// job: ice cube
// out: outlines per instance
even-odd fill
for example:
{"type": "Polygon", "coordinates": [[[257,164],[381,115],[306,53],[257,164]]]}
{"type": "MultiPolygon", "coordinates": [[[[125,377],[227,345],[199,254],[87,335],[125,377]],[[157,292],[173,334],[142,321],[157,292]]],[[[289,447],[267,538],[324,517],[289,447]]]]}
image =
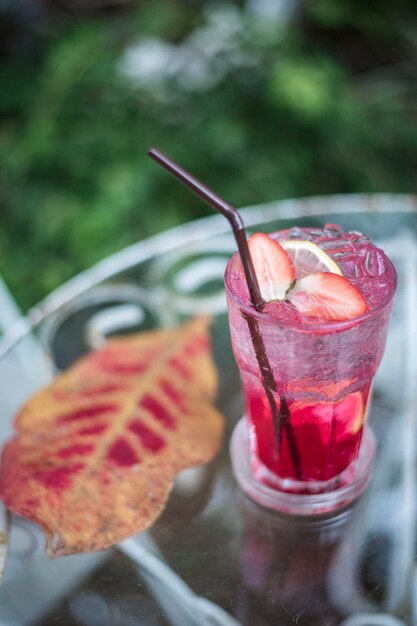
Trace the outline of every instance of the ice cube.
{"type": "Polygon", "coordinates": [[[307,239],[309,238],[306,232],[297,227],[292,227],[288,232],[288,239],[307,239]]]}
{"type": "Polygon", "coordinates": [[[350,278],[358,277],[360,274],[359,270],[357,266],[357,260],[355,259],[351,259],[347,258],[349,259],[343,259],[343,263],[341,265],[342,272],[345,277],[350,278]]]}
{"type": "Polygon", "coordinates": [[[382,257],[377,250],[373,249],[369,249],[366,255],[364,263],[364,267],[366,272],[369,276],[378,276],[384,273],[385,269],[384,261],[382,257]]]}
{"type": "Polygon", "coordinates": [[[342,230],[340,226],[336,224],[332,224],[328,223],[330,224],[325,224],[324,232],[327,237],[335,238],[339,238],[343,236],[343,234],[342,230]]]}

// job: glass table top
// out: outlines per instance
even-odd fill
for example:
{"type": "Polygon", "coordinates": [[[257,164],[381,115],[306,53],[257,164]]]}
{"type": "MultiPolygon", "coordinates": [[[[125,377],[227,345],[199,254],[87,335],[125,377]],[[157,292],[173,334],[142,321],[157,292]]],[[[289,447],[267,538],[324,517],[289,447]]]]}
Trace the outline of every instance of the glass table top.
{"type": "Polygon", "coordinates": [[[108,336],[175,324],[194,314],[209,313],[213,316],[212,335],[214,356],[220,373],[218,404],[227,422],[222,452],[210,463],[180,473],[165,511],[149,531],[137,535],[104,552],[49,559],[44,552],[42,531],[16,515],[4,523],[3,553],[9,552],[0,593],[0,624],[5,626],[26,625],[105,626],[109,625],[184,626],[283,626],[294,624],[313,626],[399,626],[417,624],[415,547],[416,533],[416,508],[417,304],[417,203],[410,196],[372,196],[344,196],[280,202],[242,211],[248,230],[272,231],[292,225],[320,225],[329,222],[370,234],[386,250],[398,270],[399,284],[385,356],[376,378],[369,420],[378,440],[377,459],[370,487],[360,500],[332,515],[302,519],[273,513],[251,502],[238,488],[231,473],[228,446],[232,429],[243,413],[238,373],[231,351],[222,278],[225,264],[235,246],[224,219],[217,216],[180,227],[121,251],[61,287],[15,323],[0,341],[0,370],[1,440],[10,436],[12,415],[29,394],[108,336]]]}

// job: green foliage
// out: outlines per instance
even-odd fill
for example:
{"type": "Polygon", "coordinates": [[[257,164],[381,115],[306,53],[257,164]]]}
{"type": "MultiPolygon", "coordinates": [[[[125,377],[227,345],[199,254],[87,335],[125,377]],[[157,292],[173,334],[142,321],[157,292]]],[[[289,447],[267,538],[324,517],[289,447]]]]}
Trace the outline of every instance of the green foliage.
{"type": "Polygon", "coordinates": [[[327,115],[335,113],[334,107],[339,95],[342,101],[344,84],[338,67],[327,59],[320,58],[311,60],[301,57],[299,58],[287,58],[277,61],[271,69],[270,83],[272,100],[278,105],[282,105],[288,110],[288,114],[291,114],[307,123],[321,120],[324,122],[327,115]]]}
{"type": "MultiPolygon", "coordinates": [[[[286,27],[249,18],[232,4],[214,5],[200,13],[195,7],[177,2],[143,2],[129,14],[67,22],[51,21],[30,34],[34,54],[13,49],[0,71],[0,157],[2,161],[0,184],[0,269],[22,307],[27,308],[69,277],[126,245],[175,224],[211,213],[208,209],[145,156],[149,146],[156,143],[238,206],[287,197],[326,193],[365,191],[415,192],[417,156],[416,93],[407,76],[379,72],[355,75],[356,60],[349,65],[349,35],[344,34],[334,47],[328,33],[358,33],[371,48],[375,39],[389,42],[380,52],[388,58],[394,32],[403,47],[394,54],[415,61],[410,35],[416,25],[410,18],[406,28],[390,2],[359,6],[347,0],[318,0],[307,4],[304,16],[286,27]],[[165,49],[167,72],[161,62],[156,70],[132,78],[127,70],[127,51],[136,44],[154,45],[156,39],[172,47],[165,49]],[[345,46],[345,61],[338,52],[345,46]]],[[[400,1],[404,13],[411,12],[412,2],[400,1]]],[[[369,69],[373,56],[363,64],[369,69]]]]}

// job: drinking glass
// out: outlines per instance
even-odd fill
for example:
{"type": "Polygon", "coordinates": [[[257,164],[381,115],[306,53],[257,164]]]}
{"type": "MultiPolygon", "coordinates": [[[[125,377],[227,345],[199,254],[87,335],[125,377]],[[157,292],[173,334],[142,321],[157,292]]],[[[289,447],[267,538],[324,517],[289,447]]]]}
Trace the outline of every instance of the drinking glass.
{"type": "Polygon", "coordinates": [[[329,227],[328,231],[296,229],[271,235],[277,239],[302,237],[322,245],[335,258],[349,281],[359,286],[368,304],[368,310],[358,318],[339,321],[307,319],[286,303],[269,303],[259,312],[249,305],[239,256],[235,254],[228,263],[225,279],[232,347],[241,375],[246,415],[244,422],[239,424],[233,437],[232,454],[235,473],[245,491],[263,503],[281,510],[293,510],[300,513],[327,510],[351,500],[362,492],[370,476],[375,447],[373,435],[365,425],[372,381],[383,355],[396,282],[395,269],[383,252],[358,233],[347,234],[329,227]],[[259,340],[263,345],[267,365],[259,361],[259,340]],[[331,245],[324,245],[329,238],[331,245]]]}

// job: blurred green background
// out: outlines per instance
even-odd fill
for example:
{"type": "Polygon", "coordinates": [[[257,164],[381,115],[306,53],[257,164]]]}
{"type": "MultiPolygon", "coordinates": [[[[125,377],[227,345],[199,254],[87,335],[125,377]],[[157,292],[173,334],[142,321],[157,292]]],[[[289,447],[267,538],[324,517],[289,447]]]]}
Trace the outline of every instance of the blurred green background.
{"type": "Polygon", "coordinates": [[[210,210],[146,157],[147,147],[157,144],[238,206],[297,196],[345,192],[417,192],[417,8],[415,0],[371,0],[361,3],[351,0],[249,0],[238,2],[87,0],[0,0],[0,104],[1,114],[0,137],[1,170],[0,189],[0,270],[21,307],[26,309],[71,276],[120,248],[178,223],[209,214],[210,210]]]}

